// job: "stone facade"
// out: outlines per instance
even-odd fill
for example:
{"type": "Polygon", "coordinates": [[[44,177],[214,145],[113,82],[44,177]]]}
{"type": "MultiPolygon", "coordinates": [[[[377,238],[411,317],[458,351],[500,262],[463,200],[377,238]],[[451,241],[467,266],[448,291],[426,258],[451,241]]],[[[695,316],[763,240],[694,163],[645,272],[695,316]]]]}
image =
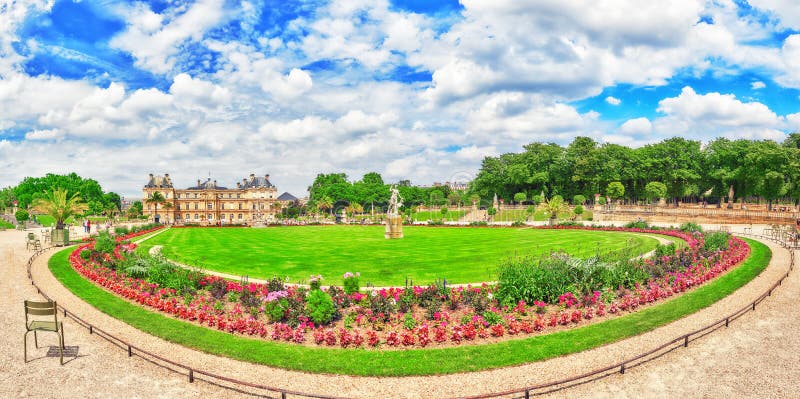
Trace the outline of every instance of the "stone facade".
{"type": "Polygon", "coordinates": [[[257,176],[253,174],[237,183],[235,188],[219,187],[216,180],[207,179],[206,181],[197,180],[197,186],[181,189],[175,189],[169,174],[157,177],[150,173],[149,180],[143,189],[143,211],[151,220],[169,224],[188,224],[211,225],[229,224],[248,225],[262,225],[274,221],[277,213],[291,202],[284,199],[280,199],[276,188],[269,180],[269,175],[257,176]],[[165,199],[165,203],[156,205],[147,201],[155,192],[160,192],[165,199]]]}

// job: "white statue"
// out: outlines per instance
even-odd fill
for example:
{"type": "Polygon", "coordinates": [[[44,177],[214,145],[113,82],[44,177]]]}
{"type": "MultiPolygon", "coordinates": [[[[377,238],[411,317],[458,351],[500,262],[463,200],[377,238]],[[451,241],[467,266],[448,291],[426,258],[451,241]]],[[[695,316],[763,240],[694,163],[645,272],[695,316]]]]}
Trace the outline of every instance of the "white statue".
{"type": "Polygon", "coordinates": [[[391,194],[387,211],[387,215],[391,216],[395,216],[399,214],[399,209],[403,204],[402,199],[399,194],[399,192],[395,185],[392,185],[390,190],[391,194]]]}

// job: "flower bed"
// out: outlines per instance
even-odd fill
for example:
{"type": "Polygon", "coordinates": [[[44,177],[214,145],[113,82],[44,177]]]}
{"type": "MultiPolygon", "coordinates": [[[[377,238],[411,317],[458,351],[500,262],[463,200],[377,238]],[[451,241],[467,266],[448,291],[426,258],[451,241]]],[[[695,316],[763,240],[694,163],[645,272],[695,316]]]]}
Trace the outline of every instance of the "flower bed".
{"type": "MultiPolygon", "coordinates": [[[[503,305],[494,298],[497,287],[487,285],[448,287],[443,283],[425,287],[402,287],[363,292],[358,289],[358,274],[344,275],[345,289],[333,286],[319,291],[319,277],[315,275],[313,291],[295,286],[285,286],[280,279],[274,279],[268,284],[243,284],[197,273],[187,275],[191,284],[174,284],[170,287],[155,283],[156,277],[135,278],[114,267],[123,267],[125,259],[133,256],[134,244],[121,244],[115,248],[113,256],[91,254],[94,243],[84,244],[71,254],[70,262],[75,269],[90,280],[124,298],[186,320],[223,331],[306,345],[377,348],[403,348],[458,345],[494,341],[562,329],[627,312],[686,291],[723,273],[749,256],[750,249],[742,240],[729,238],[727,249],[711,252],[703,250],[703,236],[684,232],[638,229],[606,228],[600,230],[627,231],[668,235],[683,239],[689,245],[674,255],[642,261],[642,268],[657,268],[670,264],[673,270],[628,289],[597,291],[586,294],[564,292],[555,303],[548,304],[541,301],[519,302],[503,305]]],[[[553,228],[576,228],[557,226],[553,228]]]]}

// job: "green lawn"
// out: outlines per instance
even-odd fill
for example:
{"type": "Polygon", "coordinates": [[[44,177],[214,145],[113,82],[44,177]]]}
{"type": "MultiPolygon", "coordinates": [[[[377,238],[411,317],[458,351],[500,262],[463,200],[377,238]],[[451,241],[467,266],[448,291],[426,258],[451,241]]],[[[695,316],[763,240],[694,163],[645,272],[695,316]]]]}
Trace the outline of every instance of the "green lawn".
{"type": "Polygon", "coordinates": [[[436,221],[440,220],[449,221],[457,221],[463,217],[467,212],[463,210],[449,210],[448,213],[443,216],[440,211],[422,211],[413,213],[413,221],[427,221],[431,220],[436,221]]]}
{"type": "Polygon", "coordinates": [[[10,229],[14,229],[15,227],[14,225],[10,223],[3,219],[0,219],[0,228],[10,229]]]}
{"type": "Polygon", "coordinates": [[[198,228],[172,229],[142,243],[140,251],[145,251],[154,245],[163,245],[162,253],[167,257],[182,263],[231,274],[267,279],[273,276],[289,276],[291,282],[304,282],[312,275],[320,274],[327,280],[323,284],[339,284],[345,272],[360,272],[362,286],[370,283],[375,286],[403,285],[407,276],[417,284],[426,284],[445,278],[452,283],[494,281],[499,261],[513,255],[539,255],[560,249],[578,257],[587,257],[602,252],[616,251],[630,246],[637,255],[654,249],[658,242],[653,238],[630,233],[573,230],[512,229],[506,228],[404,227],[404,239],[386,240],[383,226],[306,226],[302,227],[244,228],[198,228]]]}
{"type": "Polygon", "coordinates": [[[289,369],[325,373],[374,376],[399,376],[445,374],[490,369],[538,361],[582,351],[604,345],[649,331],[702,309],[725,297],[760,274],[769,262],[772,254],[765,245],[751,240],[746,240],[752,248],[751,256],[739,267],[697,289],[662,303],[625,316],[582,327],[555,333],[485,345],[471,345],[443,349],[381,350],[311,348],[228,334],[161,315],[119,298],[86,280],[71,268],[67,259],[73,248],[56,253],[50,260],[50,270],[72,292],[104,313],[122,320],[136,328],[169,341],[208,352],[246,361],[289,369]]]}

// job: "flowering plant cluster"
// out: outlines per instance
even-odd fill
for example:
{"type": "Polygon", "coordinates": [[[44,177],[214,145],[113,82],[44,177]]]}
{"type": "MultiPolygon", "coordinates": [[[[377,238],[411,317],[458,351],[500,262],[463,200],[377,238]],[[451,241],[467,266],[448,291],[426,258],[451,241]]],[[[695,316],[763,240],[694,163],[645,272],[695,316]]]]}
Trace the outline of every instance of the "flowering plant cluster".
{"type": "MultiPolygon", "coordinates": [[[[538,300],[501,303],[492,295],[497,287],[487,284],[448,287],[444,284],[421,286],[385,288],[368,292],[332,286],[323,290],[287,285],[278,277],[265,284],[244,284],[198,273],[184,275],[189,283],[163,279],[156,281],[152,276],[159,273],[148,273],[135,277],[134,244],[120,243],[111,258],[98,259],[80,255],[85,250],[92,250],[94,242],[79,246],[70,256],[71,265],[86,278],[124,298],[182,319],[223,331],[298,344],[348,348],[408,348],[451,345],[552,331],[635,310],[642,306],[684,292],[717,276],[742,262],[750,254],[750,248],[741,239],[730,237],[727,248],[714,251],[703,250],[703,234],[661,230],[605,228],[601,230],[649,232],[682,238],[689,245],[672,256],[663,256],[643,261],[641,268],[664,271],[632,287],[579,292],[565,291],[554,304],[538,300]]],[[[357,287],[359,274],[347,273],[343,277],[345,283],[355,281],[357,287]]]]}

